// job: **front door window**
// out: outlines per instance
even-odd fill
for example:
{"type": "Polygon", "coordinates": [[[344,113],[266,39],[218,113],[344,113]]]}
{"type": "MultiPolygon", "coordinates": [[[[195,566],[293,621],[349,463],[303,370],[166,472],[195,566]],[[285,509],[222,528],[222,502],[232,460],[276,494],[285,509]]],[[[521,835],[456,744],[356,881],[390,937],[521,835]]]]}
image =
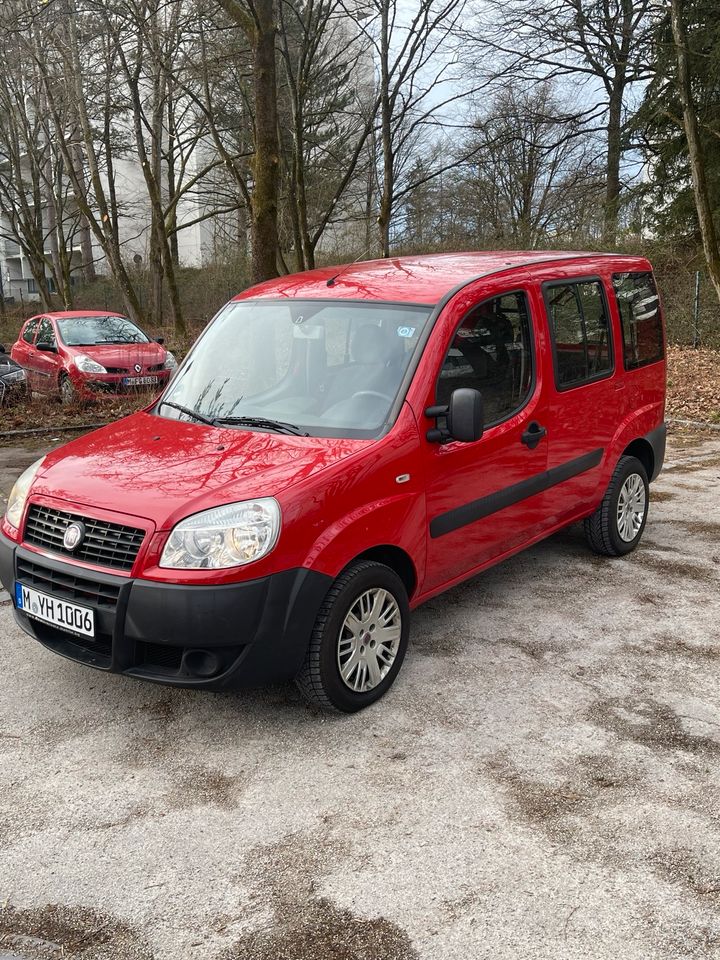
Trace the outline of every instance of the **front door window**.
{"type": "Polygon", "coordinates": [[[471,310],[457,329],[439,376],[437,392],[437,404],[447,404],[453,391],[461,386],[478,389],[483,396],[485,425],[489,426],[503,421],[524,405],[532,390],[533,376],[532,350],[528,307],[524,293],[513,292],[485,301],[471,310]]]}

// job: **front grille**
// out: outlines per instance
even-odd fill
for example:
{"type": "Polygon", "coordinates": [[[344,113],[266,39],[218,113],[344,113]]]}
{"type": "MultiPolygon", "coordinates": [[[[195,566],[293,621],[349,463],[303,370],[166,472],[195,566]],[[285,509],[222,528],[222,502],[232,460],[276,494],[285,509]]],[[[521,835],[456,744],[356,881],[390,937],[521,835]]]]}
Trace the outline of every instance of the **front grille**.
{"type": "Polygon", "coordinates": [[[145,530],[59,511],[37,504],[32,504],[29,511],[24,534],[24,541],[82,561],[116,569],[131,570],[144,538],[145,530]],[[63,547],[63,539],[66,528],[73,522],[82,522],[86,531],[84,539],[80,546],[72,552],[63,547]]]}
{"type": "Polygon", "coordinates": [[[130,372],[127,368],[113,367],[106,367],[107,374],[126,374],[130,372]]]}
{"type": "Polygon", "coordinates": [[[112,638],[110,634],[99,633],[93,638],[75,636],[45,623],[34,621],[33,626],[36,633],[44,643],[56,649],[61,649],[68,655],[75,659],[106,669],[110,667],[112,655],[112,638]]]}
{"type": "Polygon", "coordinates": [[[119,587],[113,584],[101,583],[83,576],[61,572],[28,560],[18,554],[17,559],[17,578],[26,585],[64,600],[74,601],[82,605],[89,605],[111,610],[116,608],[120,591],[119,587]]]}
{"type": "Polygon", "coordinates": [[[184,651],[184,647],[175,647],[167,645],[147,642],[142,642],[137,644],[137,663],[142,666],[159,668],[163,671],[176,671],[180,669],[184,651]]]}

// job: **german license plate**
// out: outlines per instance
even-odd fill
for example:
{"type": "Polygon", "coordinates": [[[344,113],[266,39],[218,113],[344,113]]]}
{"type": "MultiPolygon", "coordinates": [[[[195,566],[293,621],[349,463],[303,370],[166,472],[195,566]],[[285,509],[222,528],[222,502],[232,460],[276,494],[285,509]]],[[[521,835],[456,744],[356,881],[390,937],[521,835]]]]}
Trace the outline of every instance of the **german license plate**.
{"type": "Polygon", "coordinates": [[[159,384],[159,377],[155,376],[140,376],[138,377],[128,377],[124,378],[123,382],[125,386],[150,386],[159,384]]]}
{"type": "Polygon", "coordinates": [[[95,637],[94,611],[83,606],[53,597],[26,586],[19,582],[15,583],[15,595],[16,607],[30,617],[52,625],[73,634],[90,637],[95,637]]]}

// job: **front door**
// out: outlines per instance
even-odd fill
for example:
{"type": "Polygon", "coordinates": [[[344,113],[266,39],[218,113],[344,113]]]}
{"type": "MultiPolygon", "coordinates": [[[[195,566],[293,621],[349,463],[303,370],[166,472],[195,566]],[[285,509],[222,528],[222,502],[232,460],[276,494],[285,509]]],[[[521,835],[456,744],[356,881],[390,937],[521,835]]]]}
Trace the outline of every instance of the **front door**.
{"type": "Polygon", "coordinates": [[[29,320],[25,326],[20,337],[17,342],[13,345],[11,353],[12,358],[26,370],[27,379],[31,390],[37,389],[35,382],[35,369],[32,362],[35,351],[34,344],[41,318],[37,317],[29,320]]]}
{"type": "Polygon", "coordinates": [[[548,457],[548,442],[543,432],[547,424],[547,401],[542,367],[536,360],[547,337],[532,312],[526,290],[515,286],[485,298],[480,284],[477,302],[471,303],[464,295],[453,311],[453,302],[446,308],[452,315],[437,326],[445,331],[444,352],[427,395],[427,406],[446,404],[457,387],[474,387],[483,395],[485,428],[482,438],[472,444],[455,441],[440,443],[423,438],[427,483],[428,549],[424,593],[443,587],[532,539],[546,527],[543,479],[548,457]]]}
{"type": "Polygon", "coordinates": [[[45,393],[57,393],[60,368],[60,363],[57,352],[57,341],[52,322],[49,318],[43,317],[40,322],[34,349],[31,354],[30,362],[32,366],[34,382],[33,387],[37,391],[45,393]],[[46,349],[40,349],[42,345],[46,349]]]}

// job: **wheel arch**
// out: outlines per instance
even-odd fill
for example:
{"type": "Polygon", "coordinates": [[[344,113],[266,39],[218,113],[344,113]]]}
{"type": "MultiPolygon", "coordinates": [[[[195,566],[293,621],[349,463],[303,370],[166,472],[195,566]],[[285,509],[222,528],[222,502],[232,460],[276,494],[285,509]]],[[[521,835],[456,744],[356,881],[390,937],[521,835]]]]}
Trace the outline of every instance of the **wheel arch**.
{"type": "Polygon", "coordinates": [[[412,559],[406,551],[399,547],[387,544],[373,547],[356,556],[348,565],[367,560],[381,563],[391,568],[400,578],[405,586],[409,600],[417,590],[418,582],[418,575],[412,559]]]}
{"type": "Polygon", "coordinates": [[[631,456],[640,461],[645,469],[649,481],[655,477],[655,452],[651,443],[643,437],[634,440],[626,446],[621,455],[622,456],[631,456]]]}

